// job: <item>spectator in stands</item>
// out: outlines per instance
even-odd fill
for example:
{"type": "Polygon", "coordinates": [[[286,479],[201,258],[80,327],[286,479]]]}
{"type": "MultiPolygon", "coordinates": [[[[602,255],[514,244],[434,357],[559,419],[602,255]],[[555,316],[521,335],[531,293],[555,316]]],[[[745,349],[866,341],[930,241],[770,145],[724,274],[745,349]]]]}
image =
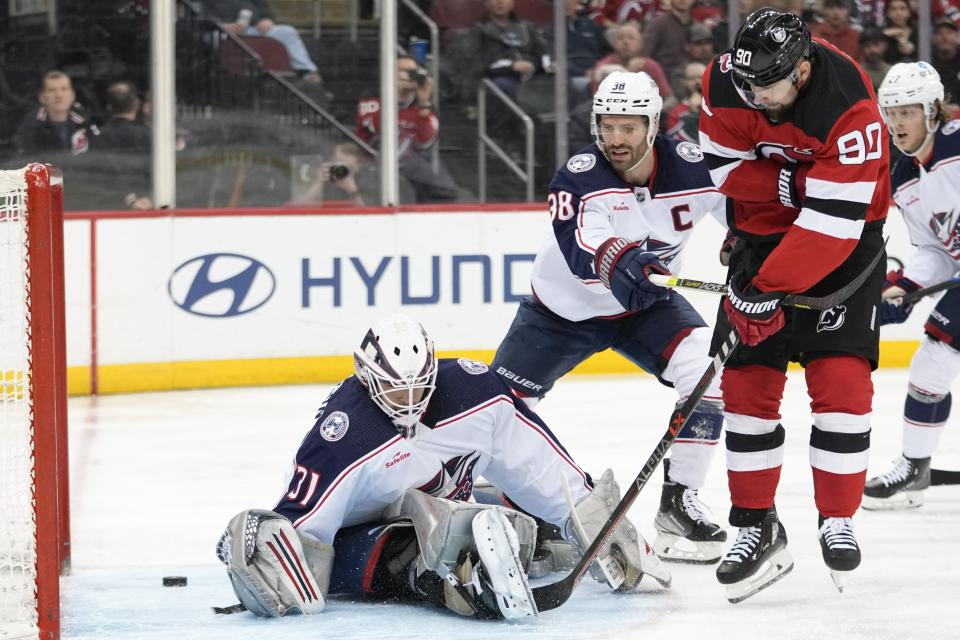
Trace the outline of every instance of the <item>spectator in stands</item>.
{"type": "Polygon", "coordinates": [[[885,54],[888,47],[888,40],[879,28],[872,27],[864,30],[860,35],[859,42],[860,54],[859,58],[860,64],[870,77],[875,91],[879,88],[890,67],[885,58],[885,54]]]}
{"type": "Polygon", "coordinates": [[[610,66],[621,67],[631,72],[643,71],[650,75],[657,84],[664,102],[664,111],[668,112],[676,102],[671,85],[661,66],[657,61],[642,55],[643,36],[639,26],[635,23],[625,23],[617,27],[613,36],[613,46],[614,52],[601,59],[587,72],[591,79],[594,94],[601,80],[611,72],[610,66]]]}
{"type": "Polygon", "coordinates": [[[933,0],[931,4],[931,18],[936,26],[945,21],[952,23],[960,29],[960,0],[933,0]]]}
{"type": "Polygon", "coordinates": [[[528,81],[538,72],[544,72],[548,52],[541,36],[534,25],[527,21],[518,19],[513,12],[514,0],[484,0],[488,18],[469,31],[466,37],[468,41],[467,50],[480,67],[480,74],[491,78],[495,84],[511,98],[516,99],[519,86],[528,81]]]}
{"type": "Polygon", "coordinates": [[[884,59],[891,64],[906,61],[915,61],[918,42],[917,35],[913,22],[911,9],[908,0],[887,0],[884,10],[885,21],[883,31],[888,41],[888,48],[884,59]]]}
{"type": "MultiPolygon", "coordinates": [[[[400,174],[410,182],[415,190],[417,203],[440,202],[452,202],[462,199],[460,189],[442,164],[434,172],[429,152],[437,142],[439,131],[439,121],[433,110],[433,86],[429,76],[413,57],[408,55],[398,55],[397,59],[398,117],[399,131],[398,152],[400,174]]],[[[363,140],[372,146],[378,145],[381,131],[379,98],[370,98],[359,101],[356,122],[356,133],[363,140]]]]}
{"type": "Polygon", "coordinates": [[[27,114],[13,138],[13,146],[17,156],[32,156],[30,160],[41,161],[46,158],[40,154],[62,152],[69,152],[74,155],[85,153],[89,149],[90,139],[99,133],[98,129],[88,118],[81,105],[77,101],[70,77],[57,69],[44,74],[38,97],[40,106],[27,114]]]}
{"type": "MultiPolygon", "coordinates": [[[[578,93],[587,91],[589,83],[588,72],[597,61],[611,52],[611,47],[606,38],[603,28],[590,18],[581,0],[565,0],[567,24],[567,50],[568,76],[573,87],[578,93]]],[[[552,40],[553,30],[548,28],[547,51],[552,54],[553,50],[552,40]]]]}
{"type": "Polygon", "coordinates": [[[317,66],[311,58],[297,29],[290,25],[276,24],[267,0],[200,0],[207,13],[222,23],[224,28],[235,35],[261,36],[271,38],[283,44],[290,60],[291,67],[305,82],[318,83],[322,81],[317,66]]]}
{"type": "Polygon", "coordinates": [[[689,62],[684,68],[682,100],[669,112],[666,121],[666,134],[679,140],[699,143],[699,135],[698,137],[700,109],[702,101],[702,76],[706,68],[704,64],[697,62],[689,62]]]}
{"type": "Polygon", "coordinates": [[[119,81],[111,84],[107,90],[107,106],[111,118],[104,124],[100,134],[91,141],[91,155],[96,157],[94,166],[100,179],[109,181],[109,185],[104,189],[117,196],[113,199],[104,199],[108,208],[119,208],[121,202],[129,208],[137,210],[148,210],[154,207],[149,193],[151,189],[152,141],[151,129],[141,119],[142,102],[136,86],[131,81],[119,81]]]}
{"type": "Polygon", "coordinates": [[[689,60],[686,48],[690,27],[693,21],[691,10],[694,0],[672,0],[669,11],[653,19],[645,29],[641,56],[654,59],[660,64],[669,79],[682,74],[683,65],[689,60]]]}
{"type": "Polygon", "coordinates": [[[653,17],[664,12],[666,4],[663,0],[592,0],[583,4],[589,4],[590,17],[603,28],[611,31],[621,24],[632,22],[643,24],[653,17]]]}
{"type": "Polygon", "coordinates": [[[152,148],[150,128],[140,120],[142,103],[135,85],[128,81],[119,81],[110,85],[107,90],[107,106],[111,117],[103,126],[99,136],[94,141],[94,149],[130,151],[148,154],[152,148]]]}
{"type": "Polygon", "coordinates": [[[859,60],[859,39],[860,33],[851,26],[849,21],[850,11],[847,0],[822,0],[821,8],[822,22],[812,24],[810,28],[811,35],[822,38],[832,44],[855,60],[859,60]]]}
{"type": "Polygon", "coordinates": [[[931,41],[931,63],[938,73],[944,86],[946,100],[955,105],[960,101],[960,42],[957,25],[949,19],[942,19],[935,26],[931,41]]]}
{"type": "Polygon", "coordinates": [[[689,62],[697,62],[706,66],[715,57],[716,53],[714,45],[714,38],[710,28],[703,23],[698,22],[694,22],[689,29],[686,46],[687,57],[689,62]]]}

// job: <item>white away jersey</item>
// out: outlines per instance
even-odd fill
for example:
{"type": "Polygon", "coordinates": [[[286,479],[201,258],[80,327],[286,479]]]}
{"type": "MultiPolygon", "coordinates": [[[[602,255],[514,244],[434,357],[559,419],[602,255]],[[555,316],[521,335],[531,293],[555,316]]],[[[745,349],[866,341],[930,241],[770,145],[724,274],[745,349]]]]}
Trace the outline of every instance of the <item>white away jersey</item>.
{"type": "Polygon", "coordinates": [[[474,482],[481,474],[525,511],[561,527],[570,513],[562,490],[562,475],[567,479],[575,502],[591,491],[592,481],[576,464],[539,417],[520,400],[515,399],[501,379],[482,362],[462,359],[440,359],[435,391],[414,440],[404,440],[354,375],[335,388],[319,410],[313,427],[301,443],[285,493],[274,510],[292,521],[299,532],[331,545],[339,528],[380,520],[383,510],[413,487],[436,497],[465,501],[471,499],[474,482]]]}
{"type": "Polygon", "coordinates": [[[906,277],[923,286],[929,286],[953,277],[958,271],[960,256],[960,119],[941,124],[934,136],[931,158],[922,167],[914,158],[905,156],[898,160],[892,172],[893,198],[905,219],[912,243],[919,248],[910,258],[903,272],[906,277]]]}
{"type": "Polygon", "coordinates": [[[638,242],[643,250],[657,254],[673,273],[679,273],[681,252],[696,223],[709,212],[726,227],[726,200],[713,185],[699,146],[689,142],[679,142],[657,135],[654,144],[654,170],[646,186],[631,185],[621,179],[595,145],[588,146],[575,155],[558,171],[550,185],[548,198],[554,233],[539,250],[533,267],[532,288],[538,300],[555,313],[571,321],[622,315],[627,311],[597,277],[593,264],[596,249],[610,237],[621,237],[638,242]]]}

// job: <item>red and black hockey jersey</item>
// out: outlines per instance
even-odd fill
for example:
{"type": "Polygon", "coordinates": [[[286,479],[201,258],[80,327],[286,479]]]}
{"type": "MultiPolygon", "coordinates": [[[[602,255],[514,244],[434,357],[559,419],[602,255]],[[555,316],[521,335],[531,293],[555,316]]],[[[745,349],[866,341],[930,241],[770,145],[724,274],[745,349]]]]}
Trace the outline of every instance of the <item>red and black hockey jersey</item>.
{"type": "Polygon", "coordinates": [[[760,111],[746,106],[733,85],[730,52],[719,55],[706,70],[703,79],[704,99],[700,124],[700,142],[715,186],[735,202],[729,226],[745,237],[783,238],[752,281],[762,291],[802,292],[810,288],[841,264],[857,245],[865,224],[883,224],[890,202],[889,159],[886,130],[869,77],[849,57],[819,38],[812,43],[812,72],[792,108],[781,122],[773,123],[760,111]],[[785,162],[812,163],[800,192],[806,192],[801,210],[782,205],[778,193],[780,170],[785,162]]]}

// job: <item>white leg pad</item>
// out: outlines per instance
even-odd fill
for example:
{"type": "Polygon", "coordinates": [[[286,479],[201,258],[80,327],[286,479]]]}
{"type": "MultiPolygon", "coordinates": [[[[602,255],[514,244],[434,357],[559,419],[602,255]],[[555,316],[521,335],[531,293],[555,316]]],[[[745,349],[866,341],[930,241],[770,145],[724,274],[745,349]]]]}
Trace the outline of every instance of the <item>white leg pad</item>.
{"type": "MultiPolygon", "coordinates": [[[[472,530],[481,565],[485,571],[488,580],[487,587],[494,591],[497,605],[506,620],[517,620],[529,616],[536,616],[538,612],[534,600],[533,595],[519,557],[519,541],[513,525],[501,508],[495,507],[481,511],[472,520],[472,530]]],[[[475,588],[479,587],[480,581],[475,576],[474,581],[475,588]]]]}

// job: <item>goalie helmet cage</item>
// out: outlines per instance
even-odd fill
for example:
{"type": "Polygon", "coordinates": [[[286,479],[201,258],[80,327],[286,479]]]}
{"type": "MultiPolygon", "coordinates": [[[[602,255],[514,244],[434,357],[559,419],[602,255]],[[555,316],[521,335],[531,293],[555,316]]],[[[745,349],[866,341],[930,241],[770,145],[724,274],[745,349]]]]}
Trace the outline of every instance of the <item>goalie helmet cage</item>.
{"type": "Polygon", "coordinates": [[[53,640],[60,637],[59,576],[69,570],[69,508],[67,479],[65,322],[63,276],[63,198],[61,174],[50,166],[35,163],[18,171],[0,171],[0,515],[0,640],[27,639],[53,640]]]}

